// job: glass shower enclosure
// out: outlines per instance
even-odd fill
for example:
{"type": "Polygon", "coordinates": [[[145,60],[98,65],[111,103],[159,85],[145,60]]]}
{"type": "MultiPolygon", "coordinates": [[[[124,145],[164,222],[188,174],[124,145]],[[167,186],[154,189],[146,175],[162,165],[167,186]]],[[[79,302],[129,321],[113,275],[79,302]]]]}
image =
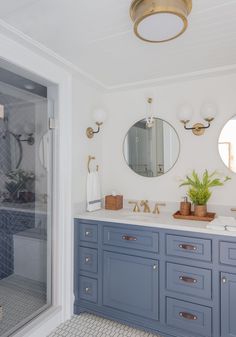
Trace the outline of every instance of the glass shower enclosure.
{"type": "Polygon", "coordinates": [[[0,82],[0,337],[9,336],[26,324],[51,305],[51,199],[52,181],[51,177],[52,169],[52,136],[48,126],[50,117],[53,112],[52,103],[47,98],[39,96],[0,82]]]}

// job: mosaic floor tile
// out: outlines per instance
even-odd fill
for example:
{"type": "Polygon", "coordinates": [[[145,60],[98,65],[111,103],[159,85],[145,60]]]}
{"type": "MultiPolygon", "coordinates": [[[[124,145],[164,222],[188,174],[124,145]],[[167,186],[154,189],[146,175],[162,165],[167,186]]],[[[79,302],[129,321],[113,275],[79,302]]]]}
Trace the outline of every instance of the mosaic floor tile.
{"type": "Polygon", "coordinates": [[[78,316],[75,316],[70,320],[59,326],[56,330],[51,333],[48,337],[161,337],[161,336],[133,328],[129,326],[110,320],[99,317],[91,314],[84,313],[78,316]]]}
{"type": "Polygon", "coordinates": [[[44,306],[46,302],[46,293],[45,289],[44,284],[34,281],[16,275],[12,275],[0,281],[0,304],[3,310],[3,317],[0,321],[0,337],[6,333],[17,326],[20,323],[35,312],[44,306]]]}

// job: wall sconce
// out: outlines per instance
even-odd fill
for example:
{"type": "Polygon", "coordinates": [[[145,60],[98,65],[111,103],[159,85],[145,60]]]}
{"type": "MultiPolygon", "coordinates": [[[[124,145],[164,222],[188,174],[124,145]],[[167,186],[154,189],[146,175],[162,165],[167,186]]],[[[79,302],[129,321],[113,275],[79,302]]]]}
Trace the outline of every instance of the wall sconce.
{"type": "Polygon", "coordinates": [[[93,119],[95,122],[98,128],[95,132],[92,127],[88,127],[86,130],[86,134],[89,139],[93,138],[94,134],[95,134],[99,133],[100,129],[101,124],[102,125],[106,118],[106,112],[104,110],[100,109],[96,109],[93,113],[93,119]]]}
{"type": "Polygon", "coordinates": [[[217,109],[216,108],[213,104],[207,103],[202,106],[201,110],[201,114],[202,118],[209,124],[206,125],[199,123],[194,124],[191,128],[186,125],[189,123],[193,113],[192,107],[188,105],[186,105],[182,106],[178,114],[178,117],[181,123],[185,124],[184,125],[185,130],[190,130],[192,131],[194,135],[199,136],[203,135],[205,131],[205,129],[209,128],[217,113],[217,109]]]}
{"type": "Polygon", "coordinates": [[[11,132],[17,139],[20,142],[25,142],[29,145],[34,145],[35,141],[34,133],[35,131],[35,127],[32,122],[29,124],[27,126],[27,124],[23,126],[24,125],[16,125],[15,127],[11,132]]]}

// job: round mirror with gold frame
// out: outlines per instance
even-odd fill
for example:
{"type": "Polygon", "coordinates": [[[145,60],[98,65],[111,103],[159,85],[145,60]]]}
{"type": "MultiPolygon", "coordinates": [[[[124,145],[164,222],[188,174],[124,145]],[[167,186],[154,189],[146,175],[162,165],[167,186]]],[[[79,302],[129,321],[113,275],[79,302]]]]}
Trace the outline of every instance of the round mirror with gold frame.
{"type": "Polygon", "coordinates": [[[153,117],[152,123],[146,119],[140,120],[130,127],[124,139],[123,150],[124,157],[127,164],[135,173],[145,177],[156,177],[161,176],[169,171],[175,164],[179,156],[180,148],[180,142],[176,131],[171,124],[162,119],[153,117]]]}

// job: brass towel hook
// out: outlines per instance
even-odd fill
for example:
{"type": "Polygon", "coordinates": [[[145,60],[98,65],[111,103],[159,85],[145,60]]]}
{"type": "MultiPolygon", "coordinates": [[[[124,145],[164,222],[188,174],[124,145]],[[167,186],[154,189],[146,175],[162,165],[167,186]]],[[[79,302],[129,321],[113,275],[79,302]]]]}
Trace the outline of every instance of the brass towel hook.
{"type": "MultiPolygon", "coordinates": [[[[89,174],[91,172],[90,169],[90,164],[91,160],[95,160],[96,158],[94,156],[90,156],[89,154],[88,159],[87,167],[89,174]]],[[[99,166],[97,164],[96,169],[98,171],[99,166]]]]}

